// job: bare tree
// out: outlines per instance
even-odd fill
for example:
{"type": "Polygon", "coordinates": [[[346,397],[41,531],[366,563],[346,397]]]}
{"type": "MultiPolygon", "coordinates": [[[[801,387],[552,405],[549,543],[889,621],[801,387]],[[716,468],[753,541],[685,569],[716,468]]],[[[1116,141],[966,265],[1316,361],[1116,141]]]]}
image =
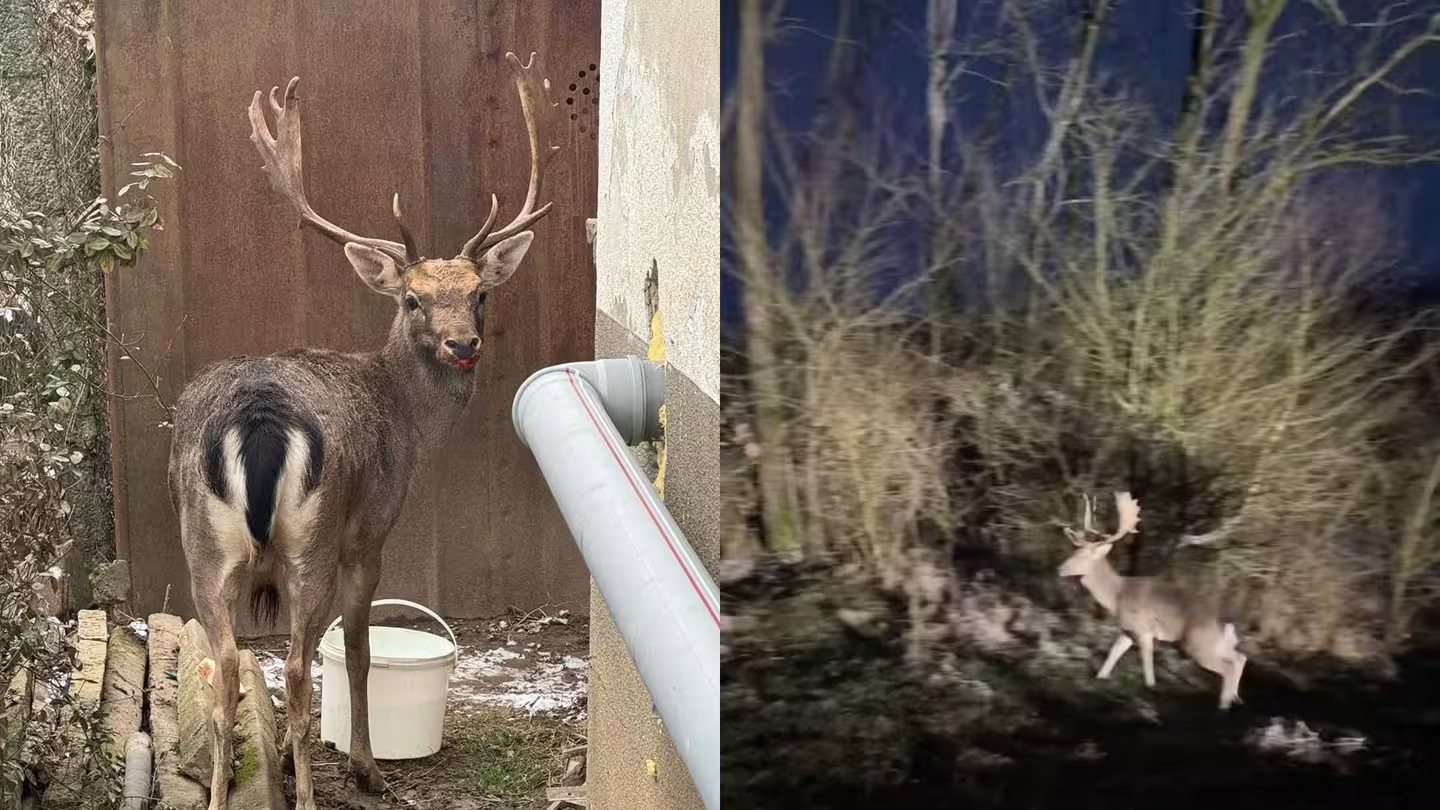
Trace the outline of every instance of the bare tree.
{"type": "Polygon", "coordinates": [[[774,323],[776,287],[783,284],[783,277],[772,265],[766,232],[763,177],[766,122],[765,43],[768,27],[767,0],[741,0],[739,27],[740,53],[733,160],[735,227],[745,299],[744,306],[749,373],[756,406],[754,411],[756,442],[763,452],[757,461],[763,528],[770,548],[783,553],[799,553],[800,547],[790,488],[789,444],[786,438],[781,389],[776,359],[778,334],[774,323]]]}

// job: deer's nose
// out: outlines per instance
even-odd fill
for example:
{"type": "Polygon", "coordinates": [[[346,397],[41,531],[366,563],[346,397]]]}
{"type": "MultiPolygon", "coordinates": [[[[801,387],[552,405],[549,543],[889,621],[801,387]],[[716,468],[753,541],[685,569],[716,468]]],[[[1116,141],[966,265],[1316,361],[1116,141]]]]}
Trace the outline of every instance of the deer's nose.
{"type": "Polygon", "coordinates": [[[444,341],[445,346],[457,359],[464,360],[472,358],[481,342],[479,336],[471,336],[465,340],[458,340],[451,338],[444,341]]]}

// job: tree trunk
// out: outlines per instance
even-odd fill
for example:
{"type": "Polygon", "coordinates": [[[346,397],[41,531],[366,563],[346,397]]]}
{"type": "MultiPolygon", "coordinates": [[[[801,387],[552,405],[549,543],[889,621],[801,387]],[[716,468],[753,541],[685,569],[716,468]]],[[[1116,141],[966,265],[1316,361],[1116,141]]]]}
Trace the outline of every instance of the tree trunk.
{"type": "Polygon", "coordinates": [[[1284,8],[1287,0],[1246,0],[1245,5],[1248,24],[1236,85],[1229,108],[1221,157],[1221,179],[1226,188],[1233,183],[1245,137],[1249,118],[1257,93],[1265,61],[1269,53],[1269,38],[1274,25],[1284,8]]]}
{"type": "Polygon", "coordinates": [[[765,218],[763,179],[766,98],[764,54],[767,20],[765,0],[741,0],[739,24],[740,51],[734,157],[735,221],[741,276],[744,286],[744,307],[751,393],[755,403],[754,429],[761,451],[757,462],[763,533],[771,550],[785,554],[799,554],[800,546],[789,482],[791,475],[789,442],[786,435],[779,374],[776,366],[778,337],[773,319],[776,309],[776,294],[783,294],[781,276],[771,268],[765,218]]]}
{"type": "Polygon", "coordinates": [[[934,274],[931,319],[931,352],[938,355],[944,352],[946,324],[960,304],[954,272],[947,266],[950,258],[940,220],[946,207],[943,170],[945,135],[950,123],[950,92],[953,81],[952,61],[954,54],[959,0],[928,0],[927,21],[928,78],[927,83],[928,157],[928,192],[932,220],[929,224],[930,240],[927,263],[930,272],[934,274]]]}

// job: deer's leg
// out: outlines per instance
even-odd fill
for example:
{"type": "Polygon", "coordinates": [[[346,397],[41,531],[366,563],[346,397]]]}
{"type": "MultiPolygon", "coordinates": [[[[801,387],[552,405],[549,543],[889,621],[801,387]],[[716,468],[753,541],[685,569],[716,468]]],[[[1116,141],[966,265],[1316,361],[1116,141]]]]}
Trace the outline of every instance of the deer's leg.
{"type": "Polygon", "coordinates": [[[1112,646],[1106,660],[1096,676],[1100,679],[1108,679],[1122,656],[1130,649],[1134,642],[1128,634],[1122,633],[1117,639],[1112,646]]]}
{"type": "Polygon", "coordinates": [[[225,810],[228,805],[228,790],[233,770],[233,733],[239,696],[238,651],[233,625],[233,610],[240,588],[240,566],[236,565],[201,577],[193,578],[192,587],[197,615],[206,630],[215,663],[212,685],[215,700],[209,729],[213,761],[209,810],[225,810]]]}
{"type": "Polygon", "coordinates": [[[1228,667],[1222,675],[1222,688],[1220,700],[1220,708],[1227,711],[1233,703],[1243,703],[1238,693],[1239,683],[1248,658],[1244,654],[1236,653],[1228,663],[1228,667]]]}
{"type": "Polygon", "coordinates": [[[351,770],[362,790],[372,793],[383,792],[387,784],[373,758],[368,721],[368,679],[370,656],[368,626],[371,602],[379,579],[378,559],[374,565],[361,562],[342,564],[342,576],[344,580],[343,619],[346,665],[350,688],[351,736],[349,755],[351,770]]]}
{"type": "MultiPolygon", "coordinates": [[[[334,575],[306,576],[304,565],[290,568],[287,580],[291,627],[291,647],[285,666],[287,717],[286,743],[282,751],[293,763],[296,792],[295,810],[315,810],[310,742],[312,719],[311,709],[313,693],[311,665],[334,593],[334,575]]],[[[324,571],[323,565],[314,567],[324,571]]]]}
{"type": "Polygon", "coordinates": [[[1149,633],[1143,633],[1137,635],[1137,641],[1142,660],[1145,682],[1148,687],[1153,688],[1155,684],[1154,664],[1153,660],[1154,646],[1154,635],[1149,633]]]}

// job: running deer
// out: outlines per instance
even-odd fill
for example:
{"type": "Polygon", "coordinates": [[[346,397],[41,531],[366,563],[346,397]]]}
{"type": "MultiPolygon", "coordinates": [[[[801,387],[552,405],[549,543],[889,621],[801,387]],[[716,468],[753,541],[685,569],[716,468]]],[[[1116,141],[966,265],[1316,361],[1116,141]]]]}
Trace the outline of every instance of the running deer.
{"type": "Polygon", "coordinates": [[[1114,533],[1105,536],[1094,527],[1094,502],[1088,495],[1084,497],[1083,527],[1078,531],[1066,525],[1063,530],[1076,549],[1058,570],[1061,577],[1077,577],[1099,604],[1118,619],[1122,631],[1096,677],[1107,679],[1120,659],[1134,644],[1139,646],[1146,685],[1155,686],[1153,655],[1154,641],[1179,642],[1186,654],[1203,668],[1219,675],[1222,680],[1219,705],[1222,710],[1239,701],[1238,688],[1247,658],[1236,649],[1238,640],[1233,623],[1220,624],[1217,607],[1211,601],[1198,599],[1173,584],[1148,576],[1128,577],[1118,574],[1106,558],[1116,543],[1136,531],[1140,519],[1140,504],[1127,492],[1115,493],[1119,525],[1114,533]]]}
{"type": "Polygon", "coordinates": [[[224,810],[232,771],[232,734],[238,697],[238,650],[233,626],[237,602],[246,594],[257,621],[272,622],[279,610],[279,587],[288,598],[291,647],[285,666],[288,729],[280,751],[296,774],[297,810],[315,808],[310,751],[312,681],[310,665],[337,590],[340,595],[351,710],[350,769],[363,790],[380,793],[386,784],[373,758],[368,723],[369,607],[381,573],[381,550],[403,506],[414,473],[464,410],[474,390],[473,370],[484,331],[487,293],[511,278],[533,242],[530,227],[550,211],[551,203],[536,206],[544,169],[559,147],[549,143],[547,125],[555,107],[533,53],[527,65],[507,52],[522,104],[531,157],[528,193],[513,222],[496,229],[496,196],[484,225],[452,260],[421,257],[394,198],[393,211],[403,243],[355,235],[321,217],[305,198],[298,77],[290,80],[281,104],[273,87],[268,98],[276,126],[273,136],[256,91],[249,109],[252,139],[272,186],[297,210],[301,222],[340,244],[354,271],[371,290],[394,300],[395,314],[383,347],[378,352],[350,354],[320,349],[300,349],[266,357],[237,357],[213,365],[190,382],[176,405],[169,480],[199,619],[206,629],[216,663],[210,676],[216,697],[210,732],[214,757],[209,808],[224,810]]]}

